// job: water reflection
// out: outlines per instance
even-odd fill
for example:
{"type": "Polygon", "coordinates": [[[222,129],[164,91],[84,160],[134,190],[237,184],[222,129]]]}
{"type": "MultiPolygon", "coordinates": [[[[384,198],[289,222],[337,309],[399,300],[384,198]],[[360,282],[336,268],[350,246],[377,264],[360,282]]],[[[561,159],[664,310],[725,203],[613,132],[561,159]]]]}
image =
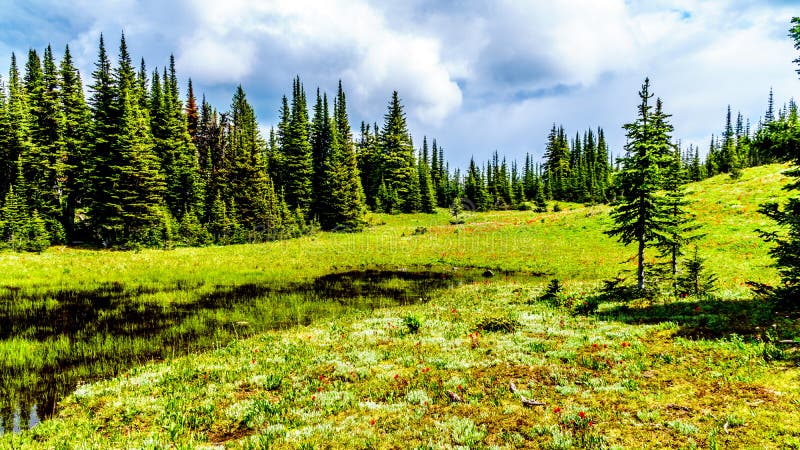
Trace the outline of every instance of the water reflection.
{"type": "Polygon", "coordinates": [[[342,313],[352,308],[369,309],[427,301],[435,291],[480,279],[484,270],[421,267],[393,269],[378,267],[332,273],[304,283],[272,283],[206,287],[202,284],[175,283],[157,288],[129,287],[122,283],[109,283],[92,290],[63,289],[58,290],[6,288],[0,295],[0,433],[29,428],[57,412],[58,401],[73,391],[78,383],[114,376],[132,366],[154,359],[170,357],[222,345],[232,339],[271,329],[285,328],[342,313]]]}

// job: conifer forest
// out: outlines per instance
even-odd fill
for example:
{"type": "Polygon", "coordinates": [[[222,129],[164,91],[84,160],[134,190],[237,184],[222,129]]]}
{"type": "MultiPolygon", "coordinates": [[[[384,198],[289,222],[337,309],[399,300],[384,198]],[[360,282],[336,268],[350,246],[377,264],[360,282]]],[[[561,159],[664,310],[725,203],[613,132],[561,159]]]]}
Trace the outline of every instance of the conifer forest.
{"type": "Polygon", "coordinates": [[[114,37],[102,31],[103,12],[92,12],[96,25],[83,31],[88,12],[58,19],[62,6],[13,3],[0,17],[0,50],[8,49],[8,73],[0,76],[0,448],[445,448],[449,449],[800,448],[800,115],[791,91],[800,83],[800,17],[780,1],[761,6],[730,0],[667,9],[633,2],[557,5],[498,5],[496,14],[482,14],[476,5],[379,5],[356,1],[319,4],[316,12],[244,2],[218,9],[174,4],[176,31],[202,17],[210,37],[142,34],[158,23],[147,1],[104,6],[143,21],[114,37]],[[36,47],[32,23],[52,25],[65,42],[36,47]],[[588,14],[599,20],[592,40],[576,30],[547,34],[558,23],[570,28],[588,14]],[[150,61],[132,51],[137,39],[170,53],[166,60],[150,61]],[[693,27],[722,22],[731,43],[693,27]],[[712,93],[701,89],[706,66],[715,66],[712,93]],[[355,15],[371,22],[369,29],[336,22],[355,15]],[[294,73],[275,86],[276,74],[292,73],[304,60],[310,74],[294,73]],[[372,92],[391,82],[376,108],[372,92]],[[533,38],[553,47],[525,50],[533,38]],[[674,64],[636,56],[645,50],[674,64]],[[544,88],[520,81],[550,79],[544,88]],[[453,82],[441,83],[441,70],[450,72],[453,82]],[[613,42],[612,52],[592,41],[613,42]]]}

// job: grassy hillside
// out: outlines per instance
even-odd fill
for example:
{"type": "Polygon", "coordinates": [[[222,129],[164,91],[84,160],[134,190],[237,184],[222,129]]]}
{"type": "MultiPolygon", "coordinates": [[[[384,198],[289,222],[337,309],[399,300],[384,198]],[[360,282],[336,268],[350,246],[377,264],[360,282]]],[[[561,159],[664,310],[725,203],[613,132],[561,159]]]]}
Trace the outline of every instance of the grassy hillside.
{"type": "MultiPolygon", "coordinates": [[[[594,317],[575,316],[567,309],[537,300],[545,282],[556,277],[567,284],[562,301],[579,302],[591,296],[599,281],[634,266],[621,263],[634,254],[601,233],[609,225],[606,207],[569,205],[560,213],[500,212],[468,215],[465,225],[450,226],[448,214],[405,216],[370,215],[373,226],[360,234],[321,234],[292,241],[255,245],[126,253],[53,248],[41,255],[0,254],[0,287],[39,304],[30,311],[47,311],[58,306],[51,293],[70,288],[87,290],[112,285],[121,291],[139,293],[131,302],[165,308],[175,304],[194,309],[222,287],[302,283],[334,272],[373,267],[403,271],[429,265],[444,275],[475,267],[496,269],[497,276],[429,290],[424,303],[367,310],[340,309],[307,325],[261,332],[247,338],[221,334],[212,349],[136,366],[109,380],[82,385],[58,406],[56,416],[23,433],[0,435],[0,447],[85,448],[213,448],[574,448],[800,448],[800,373],[796,351],[775,339],[800,339],[797,317],[776,316],[747,297],[744,280],[776,282],[776,273],[755,228],[770,226],[756,211],[758,203],[783,196],[780,165],[746,170],[739,181],[720,176],[691,186],[694,207],[707,235],[700,248],[720,280],[722,300],[691,298],[669,304],[605,304],[594,317]],[[544,404],[526,407],[523,398],[544,404]]],[[[212,310],[217,325],[263,320],[240,311],[212,310]]],[[[0,343],[0,361],[20,353],[20,341],[0,343]]],[[[33,335],[21,339],[40,351],[44,345],[33,335]]],[[[255,302],[274,303],[274,294],[262,292],[255,302]]]]}
{"type": "MultiPolygon", "coordinates": [[[[346,267],[373,265],[411,265],[476,266],[522,271],[548,278],[594,282],[631,268],[620,263],[635,254],[635,249],[621,246],[602,233],[610,226],[607,206],[561,205],[565,211],[542,213],[510,211],[485,213],[466,213],[466,224],[451,226],[449,213],[387,216],[371,214],[367,218],[373,226],[358,234],[320,234],[293,240],[254,245],[123,252],[53,248],[41,255],[0,253],[0,285],[42,289],[75,285],[89,287],[111,282],[145,286],[179,281],[236,284],[286,278],[310,278],[346,267]],[[413,235],[418,226],[426,228],[426,234],[413,235]]],[[[754,230],[770,225],[757,211],[759,203],[784,196],[782,166],[771,165],[745,170],[741,179],[735,181],[724,175],[690,185],[691,198],[696,202],[693,207],[707,237],[700,244],[712,270],[718,273],[723,286],[737,289],[745,279],[775,280],[775,271],[770,268],[765,245],[754,230]]]]}

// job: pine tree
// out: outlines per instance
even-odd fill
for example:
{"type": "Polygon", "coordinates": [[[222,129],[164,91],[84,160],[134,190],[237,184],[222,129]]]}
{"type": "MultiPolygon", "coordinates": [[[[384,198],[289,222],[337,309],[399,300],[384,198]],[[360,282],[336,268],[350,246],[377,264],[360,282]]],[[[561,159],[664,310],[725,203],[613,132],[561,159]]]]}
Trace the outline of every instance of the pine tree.
{"type": "Polygon", "coordinates": [[[98,60],[95,64],[95,69],[92,74],[93,82],[90,87],[91,95],[89,101],[92,117],[91,126],[91,144],[86,157],[87,174],[85,186],[87,187],[86,198],[93,229],[100,239],[106,239],[114,216],[119,212],[119,206],[112,203],[110,195],[115,190],[113,169],[121,164],[112,153],[112,142],[118,133],[118,109],[115,101],[116,89],[112,76],[110,60],[105,49],[103,35],[101,34],[99,43],[98,60]]]}
{"type": "MultiPolygon", "coordinates": [[[[776,298],[787,307],[795,306],[800,295],[800,220],[800,196],[794,195],[781,205],[774,201],[761,205],[760,211],[775,222],[781,229],[777,232],[762,232],[762,236],[769,242],[773,242],[775,246],[769,251],[775,260],[781,278],[781,284],[776,290],[776,298]]],[[[800,121],[793,119],[768,121],[752,143],[763,153],[771,154],[781,160],[791,162],[792,168],[784,174],[795,179],[783,188],[794,193],[800,190],[800,121]]],[[[800,17],[793,17],[790,35],[794,41],[795,49],[800,51],[800,17]]],[[[800,56],[793,61],[800,66],[800,56]]]]}
{"type": "Polygon", "coordinates": [[[4,198],[3,205],[0,211],[0,244],[6,244],[14,250],[19,251],[23,249],[27,241],[27,234],[26,234],[29,218],[27,207],[24,198],[16,193],[13,184],[9,189],[4,198]]]}
{"type": "Polygon", "coordinates": [[[12,184],[13,178],[15,174],[15,168],[12,163],[16,160],[15,156],[11,154],[10,139],[12,131],[8,109],[8,104],[6,96],[6,87],[0,75],[0,198],[4,198],[12,184]]]}
{"type": "Polygon", "coordinates": [[[46,224],[52,242],[64,242],[64,229],[60,221],[62,217],[60,194],[62,190],[61,182],[64,169],[63,129],[64,121],[58,93],[59,85],[56,66],[49,45],[45,51],[44,69],[35,50],[30,50],[25,75],[25,88],[27,96],[30,144],[20,156],[23,163],[23,175],[26,181],[27,190],[24,194],[28,205],[46,224]]]}
{"type": "Polygon", "coordinates": [[[433,181],[432,181],[428,165],[424,158],[420,158],[418,162],[418,173],[421,198],[420,211],[426,213],[436,213],[436,199],[434,191],[433,181]]]}
{"type": "Polygon", "coordinates": [[[193,142],[196,145],[197,134],[199,122],[199,112],[197,106],[191,78],[188,81],[188,85],[187,100],[185,109],[186,123],[186,128],[193,142]]]}
{"type": "Polygon", "coordinates": [[[480,170],[472,158],[471,159],[466,177],[464,183],[464,201],[473,209],[479,211],[487,211],[490,207],[490,198],[480,170]]]}
{"type": "Polygon", "coordinates": [[[771,86],[768,99],[768,105],[767,110],[765,114],[764,121],[764,125],[768,124],[775,120],[774,113],[774,105],[773,90],[771,86]]]}
{"type": "Polygon", "coordinates": [[[254,110],[247,100],[243,88],[239,85],[234,95],[231,106],[232,130],[229,136],[229,151],[232,156],[230,175],[230,197],[236,205],[236,215],[232,214],[233,206],[229,207],[228,214],[234,217],[240,226],[245,230],[271,233],[280,226],[277,195],[272,181],[268,176],[262,149],[264,144],[260,137],[254,110]]]}
{"type": "Polygon", "coordinates": [[[544,176],[545,182],[548,188],[548,197],[558,200],[562,200],[566,198],[568,187],[566,184],[569,168],[570,152],[565,133],[563,127],[557,128],[554,123],[548,138],[545,153],[544,176]]]}
{"type": "Polygon", "coordinates": [[[90,113],[85,100],[80,75],[73,63],[68,45],[62,59],[60,69],[61,88],[60,93],[60,99],[63,112],[63,144],[66,157],[63,176],[64,194],[66,198],[64,202],[63,222],[68,241],[76,240],[75,219],[77,210],[82,204],[86,194],[90,187],[87,179],[89,167],[86,160],[88,156],[87,151],[91,126],[90,119],[90,113]]]}
{"type": "Polygon", "coordinates": [[[680,157],[680,151],[676,148],[673,152],[664,174],[664,182],[663,187],[666,212],[666,230],[659,238],[657,247],[663,257],[667,257],[669,267],[668,274],[674,285],[677,286],[678,268],[679,259],[683,256],[685,247],[690,243],[702,237],[694,233],[699,229],[699,225],[695,222],[695,216],[686,209],[690,203],[686,198],[684,187],[688,177],[680,157]]]}
{"type": "Polygon", "coordinates": [[[169,218],[165,216],[163,197],[165,190],[164,180],[159,170],[159,162],[155,153],[147,111],[141,108],[137,94],[136,81],[131,61],[123,34],[120,43],[119,63],[114,73],[116,87],[115,108],[119,113],[119,118],[115,127],[118,132],[111,143],[111,161],[118,163],[111,168],[113,188],[109,194],[110,201],[107,205],[116,210],[113,215],[104,218],[100,232],[106,241],[117,244],[141,244],[149,246],[164,246],[169,236],[165,233],[169,225],[169,218]]]}
{"type": "Polygon", "coordinates": [[[289,105],[287,97],[284,95],[282,99],[281,107],[279,111],[279,121],[275,138],[275,148],[271,150],[269,157],[268,164],[269,175],[276,185],[282,186],[286,185],[285,179],[287,174],[286,163],[286,147],[288,144],[289,134],[289,130],[291,119],[291,109],[289,105]]]}
{"type": "Polygon", "coordinates": [[[642,291],[645,287],[645,251],[646,247],[660,240],[668,230],[665,203],[659,192],[663,185],[661,169],[665,162],[664,157],[669,151],[669,138],[666,119],[660,121],[649,102],[653,95],[649,91],[649,79],[645,79],[640,92],[641,103],[638,108],[638,117],[634,122],[624,125],[628,141],[626,145],[627,156],[622,160],[623,166],[622,171],[616,177],[622,198],[619,204],[614,207],[611,214],[615,226],[606,232],[626,245],[633,243],[637,243],[637,288],[642,291]]]}
{"type": "MultiPolygon", "coordinates": [[[[331,210],[336,199],[331,197],[332,193],[329,188],[334,182],[330,178],[334,176],[332,164],[332,153],[331,141],[333,137],[330,133],[330,127],[327,106],[327,97],[325,103],[325,111],[323,111],[323,100],[318,87],[310,127],[311,128],[309,139],[311,145],[312,165],[312,176],[311,181],[313,196],[310,215],[318,220],[323,215],[327,217],[331,215],[331,210]]],[[[322,229],[326,229],[325,224],[322,229]]]]}
{"type": "Polygon", "coordinates": [[[337,132],[338,154],[337,166],[339,167],[340,177],[338,195],[339,216],[337,220],[339,224],[350,230],[357,230],[363,227],[364,201],[364,194],[359,173],[357,157],[347,111],[346,97],[340,79],[337,94],[334,104],[334,124],[337,132]]]}
{"type": "Polygon", "coordinates": [[[398,199],[398,209],[407,213],[418,211],[421,201],[420,197],[418,173],[416,167],[413,146],[407,129],[405,115],[396,90],[394,91],[385,116],[385,122],[379,138],[380,153],[382,158],[381,162],[383,178],[388,191],[395,193],[398,199]]]}
{"type": "MultiPolygon", "coordinates": [[[[9,71],[8,98],[6,109],[7,130],[8,134],[4,137],[4,144],[5,162],[0,182],[4,193],[8,192],[9,188],[16,182],[16,178],[22,174],[18,167],[18,161],[21,156],[31,154],[31,145],[29,127],[30,122],[26,91],[20,76],[15,55],[12,53],[9,71]]],[[[18,189],[17,195],[26,196],[24,190],[18,189]]]]}
{"type": "Polygon", "coordinates": [[[155,151],[161,161],[161,171],[166,181],[165,201],[172,215],[180,220],[189,209],[201,215],[204,207],[204,189],[199,173],[199,167],[196,148],[192,137],[188,129],[188,124],[179,95],[178,84],[174,66],[174,57],[170,56],[169,75],[165,74],[161,93],[156,92],[158,78],[154,76],[151,102],[156,108],[151,108],[151,123],[157,124],[153,128],[155,151]]]}
{"type": "Polygon", "coordinates": [[[284,161],[284,167],[287,177],[284,181],[286,201],[291,209],[299,209],[305,216],[309,212],[312,202],[312,181],[313,171],[311,146],[308,138],[309,128],[305,92],[298,76],[293,83],[292,109],[291,116],[285,139],[282,143],[282,150],[284,161]]]}

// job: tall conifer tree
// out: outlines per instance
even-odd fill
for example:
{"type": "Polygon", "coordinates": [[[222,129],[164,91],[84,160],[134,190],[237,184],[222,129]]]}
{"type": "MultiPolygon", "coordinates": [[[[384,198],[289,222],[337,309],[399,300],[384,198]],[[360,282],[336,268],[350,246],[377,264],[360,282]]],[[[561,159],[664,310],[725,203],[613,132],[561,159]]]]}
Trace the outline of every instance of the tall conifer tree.
{"type": "Polygon", "coordinates": [[[626,245],[633,243],[637,243],[637,287],[642,291],[645,287],[645,249],[662,238],[668,231],[665,201],[659,192],[663,184],[662,168],[666,162],[663,156],[669,153],[669,137],[666,119],[658,117],[650,103],[651,97],[649,79],[646,79],[639,94],[641,102],[638,108],[638,117],[634,122],[624,125],[628,141],[626,145],[627,156],[622,160],[623,168],[616,178],[621,194],[621,201],[612,211],[611,215],[615,226],[606,232],[626,245]]]}
{"type": "Polygon", "coordinates": [[[393,91],[379,140],[380,153],[382,158],[383,178],[388,190],[396,193],[398,200],[398,209],[404,212],[418,212],[421,203],[419,187],[419,176],[416,167],[413,145],[407,129],[405,114],[401,105],[397,91],[393,91]]]}

